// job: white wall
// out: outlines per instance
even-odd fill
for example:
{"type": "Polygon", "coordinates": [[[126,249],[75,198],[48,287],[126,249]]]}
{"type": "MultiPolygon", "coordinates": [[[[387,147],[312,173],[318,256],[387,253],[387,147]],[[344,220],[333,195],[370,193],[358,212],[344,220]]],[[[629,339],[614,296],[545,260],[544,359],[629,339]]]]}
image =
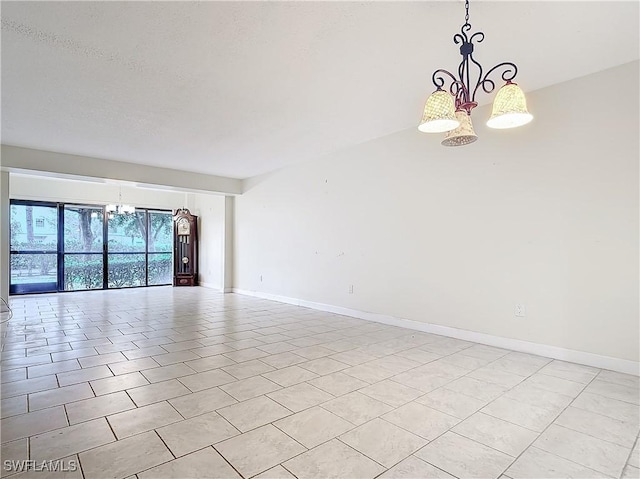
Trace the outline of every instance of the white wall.
{"type": "Polygon", "coordinates": [[[200,285],[222,291],[224,287],[223,281],[224,269],[225,200],[224,196],[205,195],[197,194],[189,204],[190,212],[198,216],[199,252],[199,279],[200,285]]]}
{"type": "Polygon", "coordinates": [[[10,198],[18,199],[95,204],[100,205],[119,202],[119,196],[121,191],[122,202],[139,207],[174,210],[186,206],[194,214],[199,216],[200,257],[199,261],[200,283],[220,291],[223,287],[222,277],[224,256],[222,250],[224,230],[224,196],[168,191],[107,183],[71,180],[27,175],[18,175],[11,173],[10,178],[10,198]]]}
{"type": "MultiPolygon", "coordinates": [[[[0,297],[7,301],[9,297],[9,287],[10,283],[9,272],[9,263],[10,217],[9,213],[10,209],[9,202],[9,173],[0,170],[0,297]]],[[[6,306],[0,300],[0,311],[5,311],[6,306]]]]}
{"type": "Polygon", "coordinates": [[[328,156],[321,161],[294,166],[246,182],[246,191],[236,202],[235,287],[441,325],[635,361],[639,361],[638,198],[639,121],[638,116],[638,62],[530,93],[529,106],[536,119],[530,125],[511,131],[492,131],[482,127],[489,110],[480,107],[474,114],[479,141],[466,147],[449,149],[439,146],[440,137],[423,134],[411,129],[328,156]],[[526,305],[526,318],[515,318],[515,303],[526,305]]]}
{"type": "Polygon", "coordinates": [[[224,292],[233,292],[233,280],[234,244],[234,233],[235,227],[234,223],[235,217],[235,196],[225,196],[225,208],[224,243],[223,247],[224,255],[224,262],[223,285],[224,292]]]}

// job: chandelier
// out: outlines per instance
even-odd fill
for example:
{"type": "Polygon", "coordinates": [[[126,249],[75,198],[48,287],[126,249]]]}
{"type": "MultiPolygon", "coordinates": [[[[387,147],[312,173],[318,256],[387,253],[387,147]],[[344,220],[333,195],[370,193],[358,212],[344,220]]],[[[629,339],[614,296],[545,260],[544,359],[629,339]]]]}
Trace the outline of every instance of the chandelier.
{"type": "Polygon", "coordinates": [[[497,71],[502,71],[501,77],[506,83],[499,89],[494,100],[491,116],[487,122],[488,128],[505,129],[521,126],[530,122],[534,117],[527,111],[525,95],[518,85],[512,81],[517,73],[517,66],[511,62],[505,62],[495,65],[485,73],[481,64],[473,58],[474,42],[481,43],[484,39],[484,33],[480,31],[470,34],[471,26],[469,22],[469,0],[465,0],[465,22],[460,31],[453,36],[454,44],[460,44],[460,52],[462,60],[458,67],[457,76],[444,69],[437,69],[431,77],[436,89],[427,100],[422,119],[418,128],[421,132],[438,133],[447,132],[441,145],[448,146],[462,146],[478,140],[471,121],[471,111],[477,106],[476,97],[480,90],[488,94],[493,92],[496,83],[488,77],[497,71]],[[449,82],[448,90],[442,89],[449,82]]]}
{"type": "Polygon", "coordinates": [[[121,194],[121,187],[119,187],[119,204],[110,204],[106,205],[105,209],[108,214],[108,218],[113,218],[115,214],[131,214],[135,213],[135,207],[128,205],[122,203],[121,194]]]}

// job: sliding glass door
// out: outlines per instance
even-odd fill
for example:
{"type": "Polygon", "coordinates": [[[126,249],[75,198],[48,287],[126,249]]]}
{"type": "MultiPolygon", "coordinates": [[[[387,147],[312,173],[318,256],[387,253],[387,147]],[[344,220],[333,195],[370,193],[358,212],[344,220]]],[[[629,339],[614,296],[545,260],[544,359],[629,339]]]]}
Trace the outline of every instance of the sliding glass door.
{"type": "Polygon", "coordinates": [[[172,283],[172,215],[169,211],[138,209],[132,214],[106,213],[104,206],[46,203],[11,200],[11,294],[42,292],[69,291],[147,286],[152,285],[167,285],[172,283]]]}
{"type": "Polygon", "coordinates": [[[64,205],[64,228],[63,273],[64,289],[68,291],[95,289],[102,289],[104,285],[104,263],[103,254],[104,232],[104,212],[103,207],[84,205],[64,205]]]}
{"type": "Polygon", "coordinates": [[[146,285],[146,259],[145,255],[147,246],[146,235],[147,216],[146,211],[137,210],[134,214],[112,214],[108,219],[108,284],[108,288],[118,288],[140,286],[146,285]]]}
{"type": "Polygon", "coordinates": [[[148,211],[148,228],[147,243],[148,247],[147,262],[147,277],[149,285],[154,285],[171,284],[173,275],[172,262],[173,239],[172,230],[172,217],[171,213],[160,211],[148,211]]]}
{"type": "Polygon", "coordinates": [[[149,285],[172,284],[172,216],[170,212],[147,210],[138,210],[133,214],[112,215],[108,220],[108,288],[118,288],[149,285]]]}
{"type": "Polygon", "coordinates": [[[40,292],[50,292],[58,290],[58,238],[59,240],[57,205],[49,203],[23,202],[11,202],[10,215],[10,268],[11,272],[10,283],[10,294],[40,292]]]}

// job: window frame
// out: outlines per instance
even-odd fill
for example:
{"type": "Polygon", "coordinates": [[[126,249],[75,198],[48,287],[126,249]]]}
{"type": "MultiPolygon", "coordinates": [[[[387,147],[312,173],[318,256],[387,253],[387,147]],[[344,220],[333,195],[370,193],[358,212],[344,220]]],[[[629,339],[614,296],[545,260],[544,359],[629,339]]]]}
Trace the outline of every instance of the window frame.
{"type": "Polygon", "coordinates": [[[109,216],[106,210],[106,205],[100,204],[69,202],[56,202],[11,198],[10,203],[10,211],[12,206],[35,206],[52,207],[57,209],[57,243],[56,250],[48,250],[42,249],[28,250],[14,249],[10,244],[10,256],[20,254],[55,254],[57,262],[56,271],[57,283],[47,283],[47,288],[30,287],[21,287],[19,283],[14,284],[10,282],[10,295],[39,293],[83,291],[96,291],[111,289],[134,288],[172,285],[172,277],[169,282],[158,284],[149,284],[149,257],[158,254],[173,254],[173,231],[171,227],[171,245],[168,251],[149,251],[149,236],[151,232],[151,213],[168,214],[172,221],[173,211],[159,208],[136,207],[136,213],[141,211],[145,212],[146,232],[144,251],[126,252],[110,252],[108,246],[109,237],[108,230],[108,224],[109,216]],[[79,251],[65,251],[65,212],[67,207],[85,207],[102,211],[102,250],[89,252],[79,251]],[[77,255],[102,255],[102,284],[100,288],[66,290],[65,281],[65,258],[77,255]],[[109,255],[132,255],[130,254],[143,255],[145,263],[145,279],[143,285],[116,287],[109,287],[109,255]]]}

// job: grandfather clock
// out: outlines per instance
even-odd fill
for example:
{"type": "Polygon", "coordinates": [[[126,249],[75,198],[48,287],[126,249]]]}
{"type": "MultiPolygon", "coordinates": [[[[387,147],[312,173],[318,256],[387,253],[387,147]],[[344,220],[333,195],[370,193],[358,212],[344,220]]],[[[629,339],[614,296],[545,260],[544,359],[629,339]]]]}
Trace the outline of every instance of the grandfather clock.
{"type": "Polygon", "coordinates": [[[198,282],[198,246],[197,223],[197,216],[191,215],[188,209],[183,208],[175,211],[173,217],[174,239],[174,273],[173,286],[196,286],[198,282]]]}

